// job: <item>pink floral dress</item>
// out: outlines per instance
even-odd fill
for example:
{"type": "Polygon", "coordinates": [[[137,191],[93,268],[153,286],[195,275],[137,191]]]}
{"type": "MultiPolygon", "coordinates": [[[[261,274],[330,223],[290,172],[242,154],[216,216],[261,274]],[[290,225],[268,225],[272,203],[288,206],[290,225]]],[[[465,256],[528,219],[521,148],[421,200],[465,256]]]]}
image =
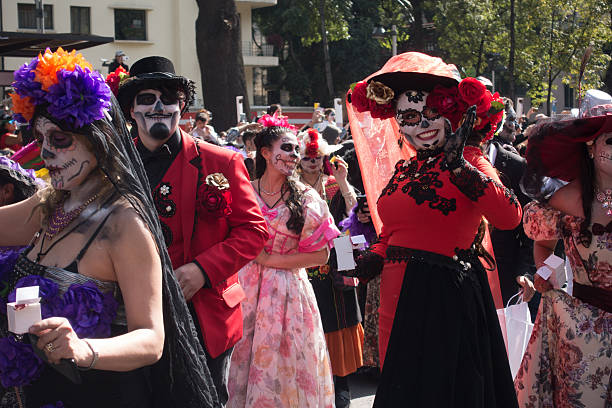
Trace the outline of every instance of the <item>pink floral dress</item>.
{"type": "MultiPolygon", "coordinates": [[[[612,407],[612,339],[612,314],[573,297],[561,290],[552,290],[543,294],[534,329],[515,382],[520,408],[604,408],[612,407]]],[[[612,289],[612,233],[594,234],[589,248],[578,244],[581,218],[568,215],[540,203],[532,202],[524,208],[524,226],[526,234],[534,240],[548,240],[563,239],[567,258],[574,274],[574,282],[584,285],[612,289]]]]}
{"type": "MultiPolygon", "coordinates": [[[[243,318],[243,337],[235,347],[232,357],[229,379],[229,408],[303,407],[322,408],[334,406],[334,393],[332,372],[316,298],[304,268],[290,270],[265,267],[252,261],[239,271],[239,279],[246,293],[246,300],[242,302],[243,318]]],[[[290,210],[282,203],[272,209],[268,208],[258,195],[257,198],[267,221],[270,237],[265,248],[267,252],[278,254],[293,254],[299,252],[313,252],[329,246],[331,240],[339,235],[326,204],[313,189],[309,189],[304,192],[303,202],[305,223],[300,236],[287,229],[286,223],[290,216],[290,210]]]]}

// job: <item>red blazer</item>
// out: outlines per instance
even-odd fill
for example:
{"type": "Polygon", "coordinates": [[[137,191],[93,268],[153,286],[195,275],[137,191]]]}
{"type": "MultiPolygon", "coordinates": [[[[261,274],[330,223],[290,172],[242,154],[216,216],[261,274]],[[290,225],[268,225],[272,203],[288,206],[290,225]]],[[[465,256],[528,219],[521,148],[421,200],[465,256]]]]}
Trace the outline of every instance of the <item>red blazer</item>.
{"type": "MultiPolygon", "coordinates": [[[[178,237],[168,247],[174,269],[195,260],[202,266],[211,286],[199,290],[192,299],[207,350],[212,357],[216,357],[237,343],[242,336],[243,321],[240,304],[245,295],[239,283],[237,271],[260,254],[268,238],[267,227],[254,194],[242,156],[235,152],[198,140],[182,131],[182,150],[162,179],[161,185],[169,182],[172,194],[164,197],[175,199],[176,217],[168,218],[159,217],[162,222],[169,220],[164,227],[170,228],[171,236],[178,237]],[[230,206],[231,214],[227,216],[214,214],[201,209],[196,211],[198,185],[204,184],[206,176],[213,173],[222,173],[229,182],[232,199],[230,206]]],[[[159,185],[152,195],[159,196],[159,185]]]]}

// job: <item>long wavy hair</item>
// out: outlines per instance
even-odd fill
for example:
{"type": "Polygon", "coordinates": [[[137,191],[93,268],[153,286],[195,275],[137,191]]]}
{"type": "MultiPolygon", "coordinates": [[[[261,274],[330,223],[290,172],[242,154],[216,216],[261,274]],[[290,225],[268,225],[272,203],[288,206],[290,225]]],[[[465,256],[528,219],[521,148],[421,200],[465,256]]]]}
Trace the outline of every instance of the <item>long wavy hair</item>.
{"type": "MultiPolygon", "coordinates": [[[[298,187],[296,179],[292,176],[288,176],[286,182],[289,194],[285,200],[285,204],[290,211],[290,217],[286,224],[287,228],[299,235],[303,228],[305,220],[302,204],[303,191],[298,187]]],[[[272,148],[273,143],[280,139],[283,134],[292,131],[283,127],[272,126],[265,128],[255,136],[254,142],[256,147],[256,178],[261,179],[266,169],[267,163],[260,151],[264,148],[272,148]]]]}

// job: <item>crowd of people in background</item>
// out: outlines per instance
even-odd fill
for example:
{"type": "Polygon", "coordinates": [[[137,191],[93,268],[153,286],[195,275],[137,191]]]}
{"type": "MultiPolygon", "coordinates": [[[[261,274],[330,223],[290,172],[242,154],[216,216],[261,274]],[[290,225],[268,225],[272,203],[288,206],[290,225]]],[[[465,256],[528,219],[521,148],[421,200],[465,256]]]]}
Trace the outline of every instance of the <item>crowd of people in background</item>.
{"type": "Polygon", "coordinates": [[[535,109],[518,116],[512,100],[493,93],[475,78],[460,79],[454,66],[422,53],[400,54],[348,92],[346,109],[351,123],[338,123],[334,108],[314,109],[310,120],[297,129],[277,103],[228,129],[215,129],[213,112],[203,109],[180,125],[194,98],[194,82],[175,72],[172,62],[161,56],[146,57],[127,66],[118,50],[106,80],[80,56],[60,50],[37,57],[16,71],[12,110],[0,114],[0,273],[4,302],[14,302],[18,287],[39,286],[43,320],[17,336],[10,334],[6,316],[0,326],[0,407],[121,406],[130,401],[138,406],[233,407],[350,407],[349,376],[359,372],[379,382],[374,407],[612,407],[612,100],[603,91],[587,91],[577,117],[550,118],[535,109]],[[510,371],[507,333],[496,314],[518,295],[528,304],[535,325],[517,373],[510,371]],[[364,236],[352,270],[339,268],[335,238],[364,236]],[[383,168],[363,166],[366,155],[398,157],[375,196],[372,189],[383,168]],[[70,109],[57,105],[55,98],[70,98],[67,83],[80,85],[86,102],[73,101],[70,109]],[[555,253],[566,260],[566,279],[556,280],[547,259],[555,253]],[[42,64],[56,64],[53,70],[39,71],[42,64]]]}

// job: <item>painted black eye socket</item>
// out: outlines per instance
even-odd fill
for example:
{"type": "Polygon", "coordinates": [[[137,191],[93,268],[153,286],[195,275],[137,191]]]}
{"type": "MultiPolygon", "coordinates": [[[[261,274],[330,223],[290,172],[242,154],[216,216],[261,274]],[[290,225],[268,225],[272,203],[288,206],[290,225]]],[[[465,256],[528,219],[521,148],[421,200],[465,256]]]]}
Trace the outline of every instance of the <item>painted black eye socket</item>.
{"type": "Polygon", "coordinates": [[[608,145],[612,145],[612,137],[611,137],[607,139],[606,140],[605,144],[608,145]]]}
{"type": "Polygon", "coordinates": [[[280,146],[281,151],[282,150],[289,153],[293,152],[295,149],[295,151],[299,150],[294,145],[287,143],[285,143],[280,146]]]}
{"type": "Polygon", "coordinates": [[[162,94],[160,98],[161,102],[165,105],[172,105],[178,103],[179,100],[178,97],[172,95],[168,95],[162,94]]]}
{"type": "Polygon", "coordinates": [[[156,102],[157,98],[155,94],[151,93],[141,93],[143,94],[138,94],[136,97],[136,104],[141,105],[152,105],[156,102]]]}
{"type": "Polygon", "coordinates": [[[53,132],[49,137],[49,144],[54,147],[60,149],[69,147],[73,144],[74,138],[69,134],[61,132],[53,132]]]}

